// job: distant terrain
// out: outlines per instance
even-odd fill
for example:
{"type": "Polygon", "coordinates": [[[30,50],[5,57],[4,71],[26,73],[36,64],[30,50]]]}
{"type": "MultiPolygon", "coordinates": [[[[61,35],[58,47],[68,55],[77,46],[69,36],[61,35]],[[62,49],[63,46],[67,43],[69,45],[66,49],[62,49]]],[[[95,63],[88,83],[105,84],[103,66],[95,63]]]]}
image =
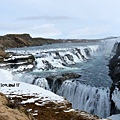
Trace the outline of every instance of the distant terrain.
{"type": "Polygon", "coordinates": [[[6,48],[4,49],[9,48],[21,47],[30,46],[38,46],[46,44],[60,43],[75,42],[73,43],[80,42],[97,42],[101,40],[107,39],[118,38],[116,37],[110,37],[102,39],[90,39],[92,40],[86,39],[59,39],[43,38],[41,37],[33,38],[28,34],[6,34],[8,35],[0,36],[0,48],[6,48]]]}

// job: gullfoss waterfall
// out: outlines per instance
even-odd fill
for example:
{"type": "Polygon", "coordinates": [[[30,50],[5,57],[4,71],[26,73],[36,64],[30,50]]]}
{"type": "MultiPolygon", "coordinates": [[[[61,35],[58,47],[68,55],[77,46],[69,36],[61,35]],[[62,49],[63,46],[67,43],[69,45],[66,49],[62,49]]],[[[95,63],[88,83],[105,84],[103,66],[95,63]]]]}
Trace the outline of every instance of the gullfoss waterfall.
{"type": "Polygon", "coordinates": [[[112,42],[108,44],[107,41],[103,41],[95,43],[68,43],[64,44],[46,45],[35,47],[20,48],[12,49],[7,50],[7,51],[16,53],[29,54],[33,54],[35,58],[36,64],[35,68],[32,71],[20,73],[15,72],[14,74],[14,78],[16,81],[20,81],[25,82],[31,84],[37,85],[51,91],[55,92],[55,93],[64,97],[70,102],[72,103],[73,108],[86,111],[104,118],[109,116],[110,114],[110,92],[109,88],[112,82],[109,76],[108,75],[108,66],[107,68],[108,61],[113,43],[114,39],[112,42]],[[79,78],[74,78],[63,80],[63,79],[59,81],[58,78],[60,78],[63,73],[76,73],[81,75],[81,77],[79,78]],[[46,79],[49,75],[53,79],[50,81],[46,79]],[[57,78],[56,78],[52,76],[56,76],[57,78]]]}

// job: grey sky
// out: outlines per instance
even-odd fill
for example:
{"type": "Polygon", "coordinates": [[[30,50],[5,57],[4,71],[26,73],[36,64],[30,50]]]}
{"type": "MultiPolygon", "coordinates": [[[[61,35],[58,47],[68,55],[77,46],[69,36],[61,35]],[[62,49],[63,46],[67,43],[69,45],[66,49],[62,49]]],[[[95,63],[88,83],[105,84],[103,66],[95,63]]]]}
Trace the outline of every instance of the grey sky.
{"type": "Polygon", "coordinates": [[[61,38],[101,38],[111,36],[120,36],[120,0],[18,0],[20,1],[14,0],[1,0],[0,7],[0,35],[2,35],[10,33],[29,33],[34,37],[40,36],[40,37],[61,38]]]}

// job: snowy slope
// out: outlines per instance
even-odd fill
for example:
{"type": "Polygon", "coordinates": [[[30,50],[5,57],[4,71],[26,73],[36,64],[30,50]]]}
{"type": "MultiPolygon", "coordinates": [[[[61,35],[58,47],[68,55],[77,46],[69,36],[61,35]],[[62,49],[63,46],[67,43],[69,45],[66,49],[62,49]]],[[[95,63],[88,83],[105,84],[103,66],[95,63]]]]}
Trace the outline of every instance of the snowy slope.
{"type": "Polygon", "coordinates": [[[9,96],[9,97],[21,95],[25,95],[32,96],[34,95],[35,96],[34,100],[33,97],[31,100],[26,100],[29,102],[33,102],[33,101],[37,99],[35,98],[39,99],[42,98],[45,102],[45,100],[54,102],[59,103],[59,102],[63,102],[65,101],[64,98],[59,96],[55,94],[40,87],[33,85],[32,85],[25,83],[21,82],[17,82],[13,80],[14,78],[14,77],[11,72],[10,72],[6,70],[0,69],[0,88],[1,86],[0,90],[1,92],[9,96]]]}
{"type": "Polygon", "coordinates": [[[120,120],[120,114],[115,114],[117,115],[113,115],[109,117],[107,117],[113,120],[120,120]]]}

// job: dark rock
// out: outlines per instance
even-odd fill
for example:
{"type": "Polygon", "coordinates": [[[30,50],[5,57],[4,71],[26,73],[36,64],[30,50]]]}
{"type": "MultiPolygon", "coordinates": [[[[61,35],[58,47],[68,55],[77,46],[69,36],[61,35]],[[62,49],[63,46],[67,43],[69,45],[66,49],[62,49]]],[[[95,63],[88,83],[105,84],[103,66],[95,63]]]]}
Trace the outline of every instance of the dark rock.
{"type": "Polygon", "coordinates": [[[50,89],[52,88],[53,84],[54,80],[55,82],[56,76],[49,76],[47,77],[46,78],[46,79],[48,82],[50,89]]]}
{"type": "Polygon", "coordinates": [[[60,52],[55,52],[57,58],[58,56],[59,60],[60,58],[63,63],[65,67],[67,63],[65,60],[64,56],[62,56],[58,53],[60,52]]]}
{"type": "Polygon", "coordinates": [[[73,56],[69,54],[64,55],[67,56],[67,57],[69,60],[74,62],[73,56]]]}
{"type": "Polygon", "coordinates": [[[64,77],[62,78],[67,79],[78,78],[82,76],[76,73],[65,73],[61,75],[64,77]]]}
{"type": "Polygon", "coordinates": [[[76,73],[65,73],[63,74],[54,76],[50,76],[46,77],[46,79],[48,82],[50,88],[55,94],[59,88],[60,88],[62,84],[65,80],[69,80],[74,78],[78,78],[82,76],[76,73]]]}
{"type": "Polygon", "coordinates": [[[115,43],[114,48],[113,46],[112,54],[114,54],[114,55],[111,59],[109,63],[109,70],[110,70],[109,74],[111,78],[113,81],[113,83],[110,89],[110,93],[111,105],[111,114],[116,114],[120,113],[120,110],[117,109],[113,100],[112,99],[112,94],[116,87],[120,90],[120,57],[119,59],[120,53],[120,43],[115,43]]]}
{"type": "Polygon", "coordinates": [[[86,59],[84,55],[83,56],[80,49],[76,48],[74,49],[79,53],[83,60],[87,60],[86,59]]]}
{"type": "Polygon", "coordinates": [[[55,67],[50,64],[52,63],[50,63],[46,60],[42,60],[42,61],[45,66],[44,70],[51,70],[55,68],[55,67]]]}
{"type": "MultiPolygon", "coordinates": [[[[30,54],[28,55],[19,54],[18,56],[18,54],[10,53],[6,53],[6,55],[7,56],[3,57],[3,61],[1,61],[0,68],[15,69],[16,69],[21,66],[25,67],[22,69],[24,70],[32,70],[34,68],[35,64],[35,60],[34,56],[30,54]],[[27,68],[28,65],[33,65],[33,67],[32,67],[28,68],[30,67],[27,68]]],[[[19,72],[19,69],[18,70],[19,72]]]]}
{"type": "Polygon", "coordinates": [[[90,57],[91,56],[89,48],[85,48],[84,50],[87,56],[90,57]]]}

